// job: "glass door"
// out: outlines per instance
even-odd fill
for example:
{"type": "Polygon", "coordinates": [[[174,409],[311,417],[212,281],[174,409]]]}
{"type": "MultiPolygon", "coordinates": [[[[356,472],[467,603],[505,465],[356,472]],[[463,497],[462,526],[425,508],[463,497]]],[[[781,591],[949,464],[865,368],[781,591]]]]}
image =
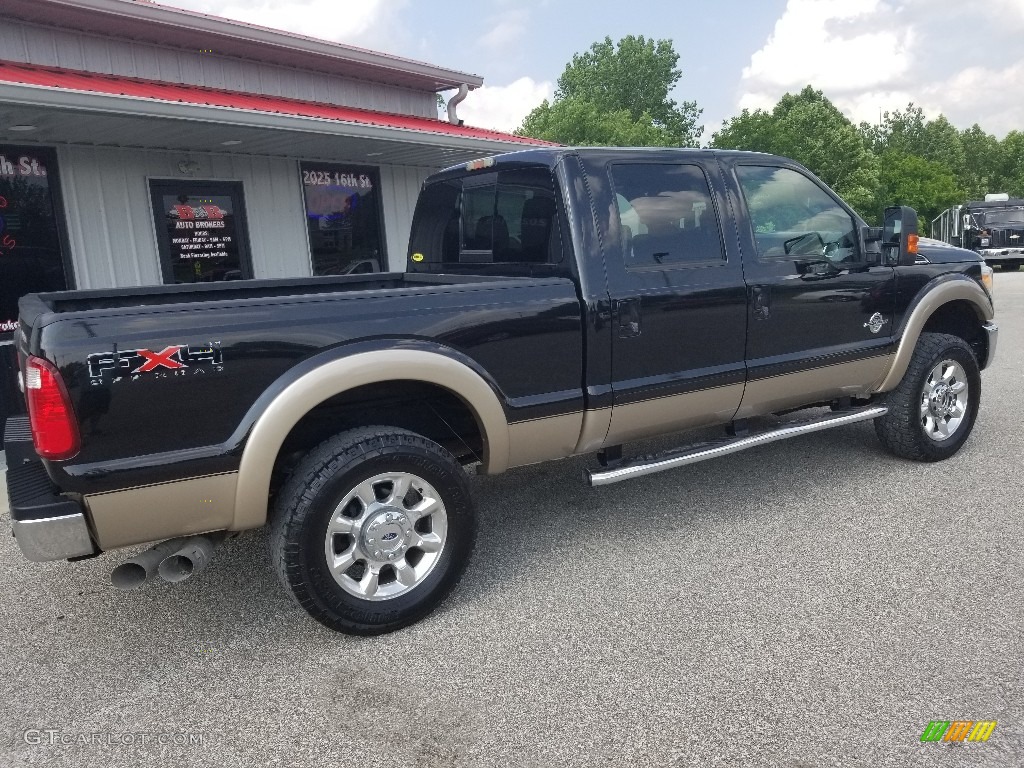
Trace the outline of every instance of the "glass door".
{"type": "Polygon", "coordinates": [[[242,186],[240,182],[179,180],[153,180],[150,185],[163,278],[165,283],[174,284],[249,279],[253,277],[248,245],[248,235],[242,186]]]}

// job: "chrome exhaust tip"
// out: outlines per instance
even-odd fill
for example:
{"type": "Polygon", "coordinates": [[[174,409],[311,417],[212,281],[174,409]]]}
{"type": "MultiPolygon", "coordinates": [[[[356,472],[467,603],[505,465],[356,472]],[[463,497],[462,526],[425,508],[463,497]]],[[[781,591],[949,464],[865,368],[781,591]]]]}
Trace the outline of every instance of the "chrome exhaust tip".
{"type": "Polygon", "coordinates": [[[126,591],[134,589],[140,586],[157,574],[160,563],[169,555],[179,549],[187,539],[181,538],[174,538],[157,544],[113,569],[110,576],[111,583],[115,588],[126,591]]]}
{"type": "Polygon", "coordinates": [[[204,570],[209,564],[212,559],[216,549],[223,541],[225,537],[225,532],[215,532],[187,538],[181,543],[178,549],[170,554],[163,557],[158,566],[158,572],[161,578],[169,583],[179,583],[204,570]]]}

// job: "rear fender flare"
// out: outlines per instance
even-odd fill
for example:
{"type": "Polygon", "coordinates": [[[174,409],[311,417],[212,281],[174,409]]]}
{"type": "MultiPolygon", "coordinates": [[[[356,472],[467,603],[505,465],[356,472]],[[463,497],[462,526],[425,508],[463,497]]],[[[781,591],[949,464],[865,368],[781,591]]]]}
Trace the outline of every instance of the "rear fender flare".
{"type": "Polygon", "coordinates": [[[390,349],[357,353],[331,360],[305,373],[285,386],[262,411],[249,432],[240,462],[232,530],[241,530],[263,526],[266,521],[272,471],[284,441],[295,426],[313,408],[332,397],[357,387],[387,381],[407,380],[433,384],[447,389],[464,401],[473,413],[482,432],[484,446],[483,472],[496,475],[508,468],[509,438],[507,418],[497,394],[481,375],[463,363],[439,353],[413,349],[390,349]]]}

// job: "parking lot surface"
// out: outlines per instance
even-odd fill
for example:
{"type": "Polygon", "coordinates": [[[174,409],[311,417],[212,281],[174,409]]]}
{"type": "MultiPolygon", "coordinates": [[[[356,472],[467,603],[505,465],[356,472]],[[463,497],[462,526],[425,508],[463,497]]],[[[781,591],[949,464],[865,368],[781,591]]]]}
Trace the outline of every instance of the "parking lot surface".
{"type": "Polygon", "coordinates": [[[10,537],[0,536],[0,641],[0,765],[421,766],[1022,766],[1024,756],[1024,273],[996,273],[999,357],[983,378],[982,406],[973,437],[954,459],[932,466],[897,460],[881,451],[870,424],[853,425],[595,491],[582,484],[581,471],[592,459],[574,459],[473,480],[481,519],[477,549],[460,587],[438,612],[411,628],[379,638],[351,638],[324,630],[289,601],[271,569],[266,536],[256,531],[226,543],[207,572],[176,587],[157,582],[127,594],[109,586],[109,571],[127,556],[123,551],[73,565],[27,563],[10,537]],[[998,720],[989,741],[975,744],[920,743],[930,720],[998,720]]]}

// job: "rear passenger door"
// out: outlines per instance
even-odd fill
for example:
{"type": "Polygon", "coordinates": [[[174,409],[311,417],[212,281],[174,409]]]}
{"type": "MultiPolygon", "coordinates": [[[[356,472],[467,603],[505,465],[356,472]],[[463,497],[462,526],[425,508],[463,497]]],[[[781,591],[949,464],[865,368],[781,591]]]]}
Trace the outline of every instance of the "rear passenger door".
{"type": "Polygon", "coordinates": [[[600,191],[609,210],[606,257],[613,326],[612,382],[613,408],[606,444],[613,445],[647,436],[731,419],[741,399],[745,375],[744,348],[746,325],[746,297],[738,253],[722,234],[721,224],[726,214],[720,174],[708,173],[703,163],[674,161],[612,162],[606,166],[609,189],[600,191]]]}

